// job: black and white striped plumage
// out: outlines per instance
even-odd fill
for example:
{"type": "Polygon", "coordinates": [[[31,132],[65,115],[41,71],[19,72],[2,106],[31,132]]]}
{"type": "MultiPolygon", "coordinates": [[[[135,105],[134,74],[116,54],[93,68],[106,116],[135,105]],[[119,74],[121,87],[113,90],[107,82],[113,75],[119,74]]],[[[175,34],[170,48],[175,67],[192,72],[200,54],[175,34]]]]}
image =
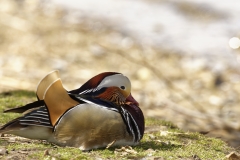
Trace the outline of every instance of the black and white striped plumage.
{"type": "Polygon", "coordinates": [[[39,100],[25,106],[5,111],[8,112],[20,112],[25,114],[23,116],[11,121],[0,128],[0,133],[8,133],[17,135],[28,138],[37,139],[43,139],[61,146],[71,146],[80,148],[82,150],[88,150],[96,148],[105,147],[110,144],[113,146],[118,145],[136,145],[142,139],[144,131],[144,117],[142,112],[137,103],[130,94],[131,86],[130,82],[128,78],[119,73],[111,72],[106,72],[98,75],[92,78],[79,88],[68,92],[62,87],[61,82],[58,76],[58,72],[55,71],[46,76],[40,83],[38,87],[37,94],[39,100]]]}

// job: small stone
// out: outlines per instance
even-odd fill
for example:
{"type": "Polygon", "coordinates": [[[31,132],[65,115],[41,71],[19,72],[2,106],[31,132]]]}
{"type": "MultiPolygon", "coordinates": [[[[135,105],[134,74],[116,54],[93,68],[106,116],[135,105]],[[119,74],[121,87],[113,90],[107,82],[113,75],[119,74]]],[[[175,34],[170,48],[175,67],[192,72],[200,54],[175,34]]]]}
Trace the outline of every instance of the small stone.
{"type": "Polygon", "coordinates": [[[167,131],[161,131],[160,134],[162,136],[166,136],[170,133],[167,131]]]}
{"type": "Polygon", "coordinates": [[[194,155],[191,157],[195,160],[202,160],[197,156],[199,155],[194,155]]]}
{"type": "Polygon", "coordinates": [[[154,134],[149,134],[149,138],[152,140],[156,139],[156,136],[152,135],[154,134]]]}
{"type": "Polygon", "coordinates": [[[7,154],[7,150],[4,148],[0,148],[0,155],[4,155],[7,154]]]}
{"type": "Polygon", "coordinates": [[[16,138],[14,137],[10,137],[8,141],[8,142],[12,143],[16,142],[16,138]]]}
{"type": "Polygon", "coordinates": [[[228,160],[239,160],[240,159],[240,155],[234,152],[232,152],[225,157],[228,158],[228,160]]]}
{"type": "Polygon", "coordinates": [[[44,156],[49,156],[50,154],[48,149],[44,151],[44,156]]]}
{"type": "Polygon", "coordinates": [[[157,152],[151,148],[149,148],[149,149],[145,151],[149,154],[146,155],[149,157],[153,156],[153,153],[157,152]]]}

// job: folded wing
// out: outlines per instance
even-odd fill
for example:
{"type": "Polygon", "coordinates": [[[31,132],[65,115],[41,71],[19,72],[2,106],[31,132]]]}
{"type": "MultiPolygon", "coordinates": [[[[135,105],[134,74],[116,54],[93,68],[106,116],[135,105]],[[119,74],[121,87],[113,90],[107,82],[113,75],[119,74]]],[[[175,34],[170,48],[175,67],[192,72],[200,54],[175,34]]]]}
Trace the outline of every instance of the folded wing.
{"type": "Polygon", "coordinates": [[[79,104],[80,103],[74,100],[68,95],[67,91],[63,87],[61,79],[60,80],[58,71],[54,71],[50,73],[41,80],[37,88],[37,95],[40,100],[44,100],[45,103],[49,112],[50,118],[50,120],[53,126],[54,126],[59,118],[69,109],[79,104]]]}

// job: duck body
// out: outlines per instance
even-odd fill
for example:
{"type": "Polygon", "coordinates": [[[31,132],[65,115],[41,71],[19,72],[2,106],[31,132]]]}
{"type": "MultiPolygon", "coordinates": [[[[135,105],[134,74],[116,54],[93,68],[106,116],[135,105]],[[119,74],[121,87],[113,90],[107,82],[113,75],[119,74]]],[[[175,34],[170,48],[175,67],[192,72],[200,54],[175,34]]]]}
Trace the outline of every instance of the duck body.
{"type": "Polygon", "coordinates": [[[85,104],[83,105],[79,105],[69,110],[65,115],[66,118],[60,120],[58,124],[55,128],[54,134],[58,141],[63,143],[64,145],[76,147],[80,148],[82,150],[89,150],[89,149],[105,147],[109,144],[113,143],[113,146],[118,145],[131,145],[138,144],[134,140],[132,135],[127,132],[127,127],[124,123],[122,118],[120,114],[116,111],[92,104],[85,104]],[[82,117],[75,117],[77,112],[82,117]],[[68,125],[70,120],[72,125],[68,125]]]}
{"type": "MultiPolygon", "coordinates": [[[[144,117],[142,112],[137,103],[133,98],[130,93],[125,95],[121,93],[121,88],[127,87],[125,86],[120,88],[113,84],[109,84],[108,80],[104,82],[98,75],[99,80],[96,80],[96,77],[91,79],[78,89],[68,92],[61,87],[60,81],[56,77],[49,81],[49,86],[43,79],[39,86],[44,85],[47,90],[40,88],[41,92],[37,93],[39,100],[25,106],[9,110],[5,112],[25,112],[23,116],[15,119],[9,122],[0,128],[0,133],[12,134],[32,139],[36,139],[47,140],[48,142],[56,144],[60,146],[67,146],[76,147],[82,150],[88,150],[112,146],[137,145],[143,136],[144,130],[144,117]],[[59,93],[59,95],[52,96],[53,92],[59,93]],[[94,87],[88,87],[90,83],[94,87]]],[[[107,72],[107,75],[119,75],[121,79],[122,75],[118,73],[107,72]]]]}

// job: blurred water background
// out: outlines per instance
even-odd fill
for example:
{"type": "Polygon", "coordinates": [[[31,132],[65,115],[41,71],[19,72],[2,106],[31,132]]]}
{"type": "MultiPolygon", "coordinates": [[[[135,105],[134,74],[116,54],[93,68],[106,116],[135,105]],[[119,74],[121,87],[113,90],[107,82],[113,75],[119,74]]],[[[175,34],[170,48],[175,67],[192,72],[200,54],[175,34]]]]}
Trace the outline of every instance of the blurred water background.
{"type": "Polygon", "coordinates": [[[238,147],[240,143],[240,126],[239,119],[240,109],[239,104],[240,100],[239,96],[240,92],[239,50],[240,24],[239,18],[240,12],[237,0],[220,1],[212,0],[191,1],[163,0],[105,0],[99,1],[93,0],[83,1],[71,0],[67,1],[61,0],[46,1],[40,0],[0,0],[0,92],[6,92],[21,89],[34,91],[39,80],[46,74],[52,70],[59,70],[65,87],[70,90],[78,87],[87,80],[98,73],[106,71],[115,71],[123,73],[131,79],[133,94],[140,104],[146,117],[155,117],[173,122],[183,130],[197,131],[206,133],[210,136],[220,137],[234,147],[238,147]]]}
{"type": "Polygon", "coordinates": [[[109,25],[118,31],[134,39],[143,45],[153,45],[156,47],[176,50],[180,53],[187,54],[198,54],[199,57],[203,55],[207,57],[218,56],[224,57],[230,60],[232,65],[232,61],[236,60],[232,49],[230,48],[228,43],[230,38],[237,36],[239,36],[240,21],[239,20],[240,11],[239,9],[240,5],[237,0],[225,0],[220,2],[216,0],[184,0],[180,1],[176,0],[107,0],[102,1],[92,0],[85,1],[71,0],[67,1],[61,0],[54,0],[54,3],[59,4],[69,9],[76,9],[82,15],[106,20],[109,25]]]}

